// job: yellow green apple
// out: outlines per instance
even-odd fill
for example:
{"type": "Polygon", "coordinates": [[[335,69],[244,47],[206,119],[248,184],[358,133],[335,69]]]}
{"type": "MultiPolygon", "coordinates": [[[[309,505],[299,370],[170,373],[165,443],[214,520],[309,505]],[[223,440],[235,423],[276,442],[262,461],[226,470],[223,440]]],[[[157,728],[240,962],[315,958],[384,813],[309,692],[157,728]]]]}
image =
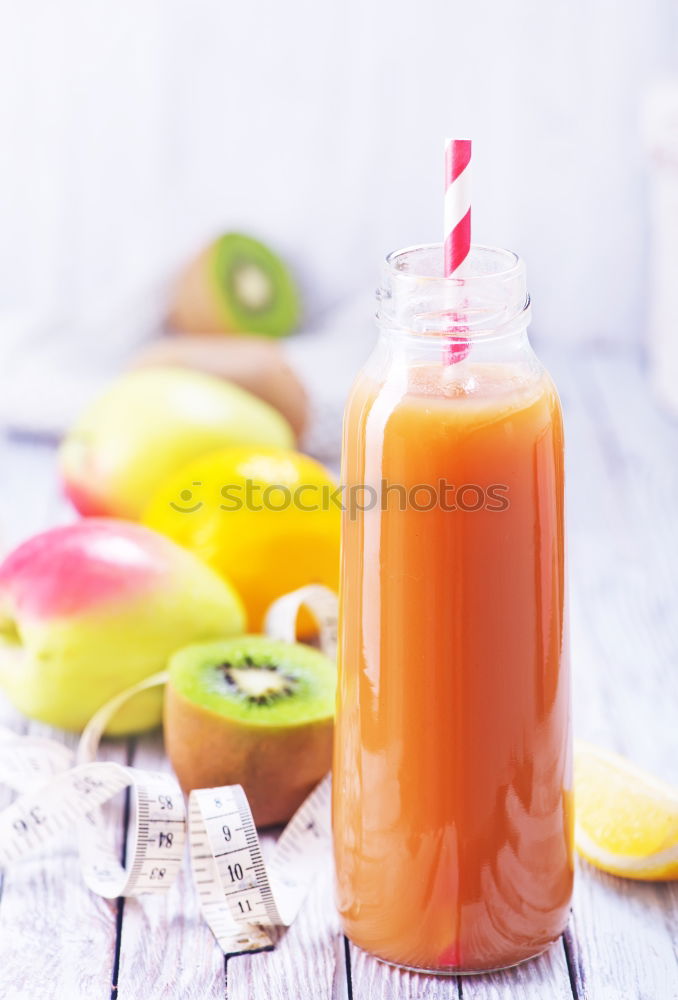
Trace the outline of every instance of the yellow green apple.
{"type": "Polygon", "coordinates": [[[92,516],[112,516],[138,520],[155,489],[167,476],[190,460],[217,448],[245,444],[290,447],[295,439],[291,427],[279,412],[241,387],[211,375],[176,367],[159,367],[132,371],[120,377],[81,417],[62,443],[59,455],[59,469],[66,494],[80,513],[92,516]]]}
{"type": "MultiPolygon", "coordinates": [[[[231,585],[191,553],[148,528],[125,521],[93,518],[39,533],[9,554],[0,567],[0,687],[19,710],[32,717],[65,729],[80,730],[98,708],[116,694],[165,667],[171,654],[188,643],[241,634],[246,624],[242,602],[231,585]]],[[[113,720],[108,731],[120,734],[153,727],[161,722],[162,693],[153,689],[132,699],[113,720]]]]}

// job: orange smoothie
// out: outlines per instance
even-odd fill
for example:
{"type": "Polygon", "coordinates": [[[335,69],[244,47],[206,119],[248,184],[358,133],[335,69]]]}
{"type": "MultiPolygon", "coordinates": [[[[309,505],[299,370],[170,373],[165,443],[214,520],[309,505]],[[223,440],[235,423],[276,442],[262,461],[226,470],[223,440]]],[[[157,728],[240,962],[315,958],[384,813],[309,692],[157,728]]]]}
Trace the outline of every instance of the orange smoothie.
{"type": "Polygon", "coordinates": [[[343,532],[338,705],[335,748],[333,817],[339,908],[345,932],[355,944],[392,963],[436,972],[481,971],[513,965],[539,953],[558,937],[566,923],[572,886],[572,812],[569,731],[569,676],[565,651],[562,420],[555,388],[539,365],[467,362],[459,365],[410,365],[389,381],[361,375],[349,402],[345,421],[343,483],[381,486],[382,499],[372,510],[345,510],[343,532]]]}

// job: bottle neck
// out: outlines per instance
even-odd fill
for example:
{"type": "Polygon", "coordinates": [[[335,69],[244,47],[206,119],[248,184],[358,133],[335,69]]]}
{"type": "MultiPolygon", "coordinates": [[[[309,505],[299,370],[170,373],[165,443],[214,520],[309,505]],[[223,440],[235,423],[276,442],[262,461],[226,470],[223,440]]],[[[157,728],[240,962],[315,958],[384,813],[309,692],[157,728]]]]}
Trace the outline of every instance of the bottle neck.
{"type": "Polygon", "coordinates": [[[530,316],[530,302],[526,287],[525,269],[521,260],[510,251],[473,246],[467,259],[452,277],[443,275],[443,253],[441,244],[432,244],[395,252],[387,258],[381,287],[377,294],[379,305],[377,317],[381,330],[380,349],[392,356],[402,356],[423,362],[450,361],[518,360],[532,354],[526,332],[530,316]]]}
{"type": "Polygon", "coordinates": [[[458,329],[445,334],[427,335],[415,334],[397,327],[390,327],[380,324],[378,347],[381,356],[404,360],[409,363],[434,364],[452,360],[468,362],[516,362],[534,358],[528,335],[528,318],[526,314],[522,323],[513,325],[511,329],[480,336],[465,333],[458,329]]]}

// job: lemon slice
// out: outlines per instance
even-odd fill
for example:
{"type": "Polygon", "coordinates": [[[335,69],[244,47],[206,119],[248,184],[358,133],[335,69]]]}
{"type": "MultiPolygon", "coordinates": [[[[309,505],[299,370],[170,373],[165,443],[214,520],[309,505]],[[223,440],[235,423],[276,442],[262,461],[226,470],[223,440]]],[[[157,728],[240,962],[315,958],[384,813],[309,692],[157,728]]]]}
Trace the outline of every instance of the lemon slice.
{"type": "Polygon", "coordinates": [[[615,753],[578,741],[575,745],[574,768],[576,809],[575,840],[577,850],[590,863],[608,873],[634,879],[649,880],[668,880],[678,878],[678,790],[642,770],[615,753]]]}

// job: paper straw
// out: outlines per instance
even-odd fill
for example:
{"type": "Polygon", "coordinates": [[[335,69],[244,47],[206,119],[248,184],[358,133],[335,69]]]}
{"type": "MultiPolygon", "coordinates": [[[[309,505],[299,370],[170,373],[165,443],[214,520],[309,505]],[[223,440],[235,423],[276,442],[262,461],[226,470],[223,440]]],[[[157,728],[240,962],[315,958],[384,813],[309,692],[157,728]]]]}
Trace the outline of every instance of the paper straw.
{"type": "MultiPolygon", "coordinates": [[[[447,139],[445,146],[444,240],[444,277],[452,277],[469,254],[471,242],[471,200],[470,195],[471,139],[447,139]]],[[[461,336],[452,336],[447,340],[444,359],[447,364],[456,363],[464,359],[469,353],[470,345],[468,338],[461,336]]]]}
{"type": "Polygon", "coordinates": [[[450,139],[446,141],[445,156],[444,242],[445,277],[452,276],[469,254],[471,240],[471,202],[470,195],[471,141],[467,139],[450,139]]]}

